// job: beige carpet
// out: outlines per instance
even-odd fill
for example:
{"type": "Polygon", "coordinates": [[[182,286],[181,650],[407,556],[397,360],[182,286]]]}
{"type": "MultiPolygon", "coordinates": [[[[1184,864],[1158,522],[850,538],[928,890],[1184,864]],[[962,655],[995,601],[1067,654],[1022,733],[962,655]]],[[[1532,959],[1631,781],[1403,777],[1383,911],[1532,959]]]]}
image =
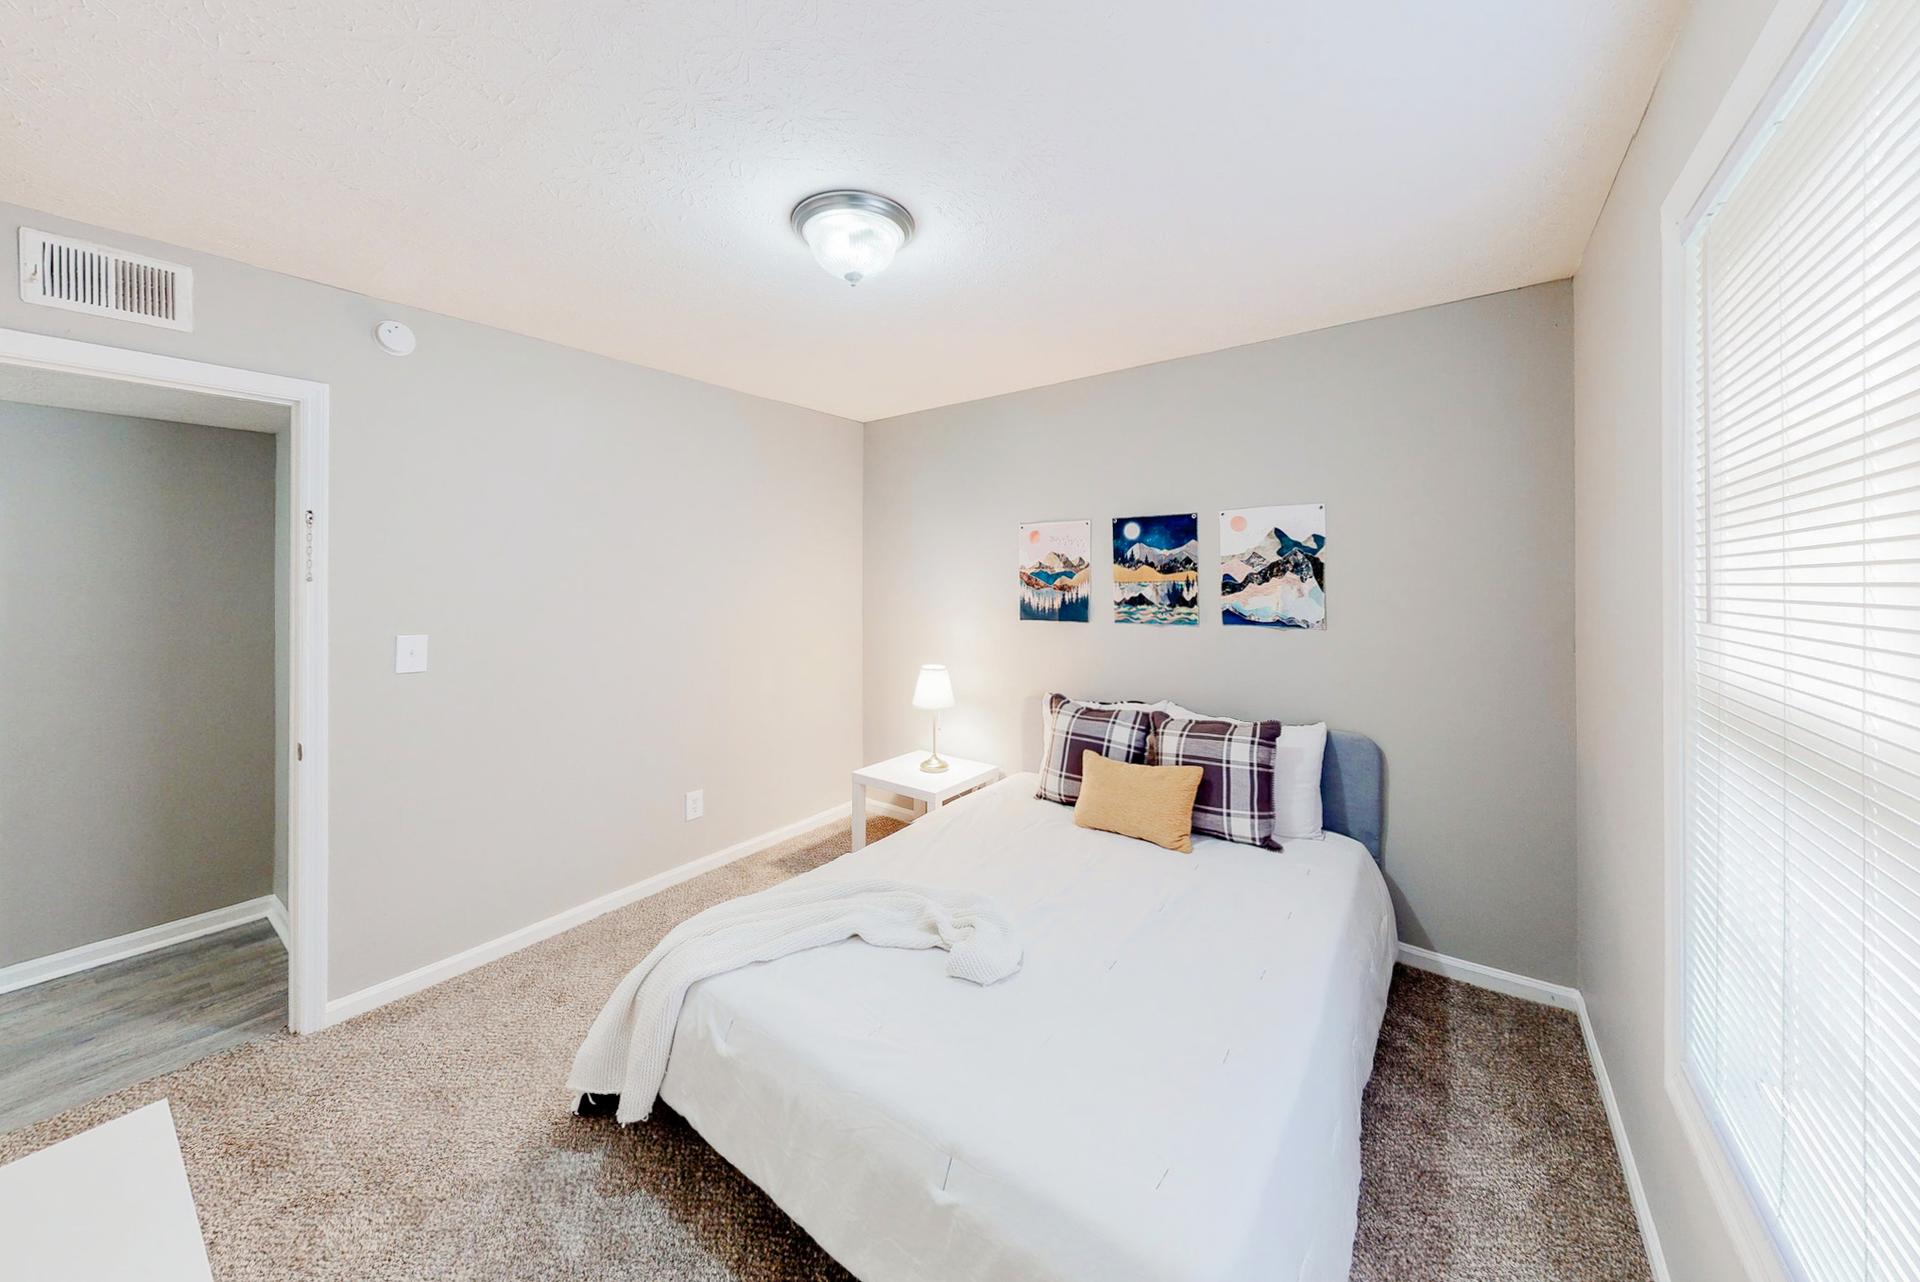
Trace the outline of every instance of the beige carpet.
{"type": "MultiPolygon", "coordinates": [[[[849,1276],[666,1108],[638,1128],[572,1117],[561,1080],[589,1021],[614,983],[671,925],[704,906],[778,881],[845,851],[846,829],[823,829],[680,886],[433,989],[312,1037],[246,1045],[0,1139],[1,1162],[162,1097],[170,1098],[217,1279],[674,1279],[752,1282],[841,1279],[849,1276]]],[[[1354,1282],[1644,1282],[1649,1276],[1578,1030],[1572,1017],[1401,969],[1366,1104],[1365,1169],[1354,1282]]],[[[876,839],[898,824],[873,820],[876,839]]]]}

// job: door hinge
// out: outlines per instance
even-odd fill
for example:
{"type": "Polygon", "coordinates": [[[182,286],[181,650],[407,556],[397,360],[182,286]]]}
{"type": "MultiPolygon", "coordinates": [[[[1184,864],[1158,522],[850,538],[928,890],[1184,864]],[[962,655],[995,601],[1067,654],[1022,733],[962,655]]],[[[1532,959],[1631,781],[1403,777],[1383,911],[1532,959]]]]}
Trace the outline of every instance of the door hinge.
{"type": "Polygon", "coordinates": [[[296,759],[300,761],[304,761],[304,745],[300,743],[296,743],[296,759]]]}

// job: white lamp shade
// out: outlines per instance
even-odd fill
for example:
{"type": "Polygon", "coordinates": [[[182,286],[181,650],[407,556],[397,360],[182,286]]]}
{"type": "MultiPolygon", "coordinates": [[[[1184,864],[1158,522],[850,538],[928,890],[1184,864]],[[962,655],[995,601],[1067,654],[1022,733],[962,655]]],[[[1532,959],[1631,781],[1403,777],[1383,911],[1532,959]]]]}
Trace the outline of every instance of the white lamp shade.
{"type": "Polygon", "coordinates": [[[916,684],[913,699],[913,707],[925,710],[937,710],[953,707],[955,702],[948,668],[941,664],[928,664],[921,667],[916,684]]]}

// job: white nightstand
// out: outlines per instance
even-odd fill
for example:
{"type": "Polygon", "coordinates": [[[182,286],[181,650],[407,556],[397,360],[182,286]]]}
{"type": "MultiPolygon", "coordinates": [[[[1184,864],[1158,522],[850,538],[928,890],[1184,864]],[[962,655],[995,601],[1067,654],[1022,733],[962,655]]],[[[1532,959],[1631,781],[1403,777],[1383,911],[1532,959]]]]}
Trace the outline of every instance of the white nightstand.
{"type": "Polygon", "coordinates": [[[869,787],[924,801],[930,813],[957,795],[1000,779],[1003,773],[999,766],[948,756],[948,770],[936,773],[919,770],[919,764],[928,754],[923,750],[918,750],[855,770],[852,776],[851,838],[853,851],[866,845],[866,798],[869,787]]]}

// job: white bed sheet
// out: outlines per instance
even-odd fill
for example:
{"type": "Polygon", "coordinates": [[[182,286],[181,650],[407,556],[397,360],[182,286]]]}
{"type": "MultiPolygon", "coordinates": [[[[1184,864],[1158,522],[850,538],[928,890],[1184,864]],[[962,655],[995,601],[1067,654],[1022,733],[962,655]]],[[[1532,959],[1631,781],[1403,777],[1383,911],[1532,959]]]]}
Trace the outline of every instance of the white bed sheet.
{"type": "Polygon", "coordinates": [[[1008,914],[1026,948],[1021,973],[986,990],[947,977],[944,953],[880,950],[853,940],[705,980],[690,992],[661,1096],[862,1282],[1239,1282],[1337,1282],[1349,1275],[1360,1175],[1359,1114],[1389,987],[1396,934],[1386,885],[1362,845],[1341,836],[1289,843],[1282,854],[1198,837],[1191,856],[1073,825],[1071,809],[1034,799],[1032,774],[1014,776],[806,876],[891,877],[990,894],[1008,914]]]}

